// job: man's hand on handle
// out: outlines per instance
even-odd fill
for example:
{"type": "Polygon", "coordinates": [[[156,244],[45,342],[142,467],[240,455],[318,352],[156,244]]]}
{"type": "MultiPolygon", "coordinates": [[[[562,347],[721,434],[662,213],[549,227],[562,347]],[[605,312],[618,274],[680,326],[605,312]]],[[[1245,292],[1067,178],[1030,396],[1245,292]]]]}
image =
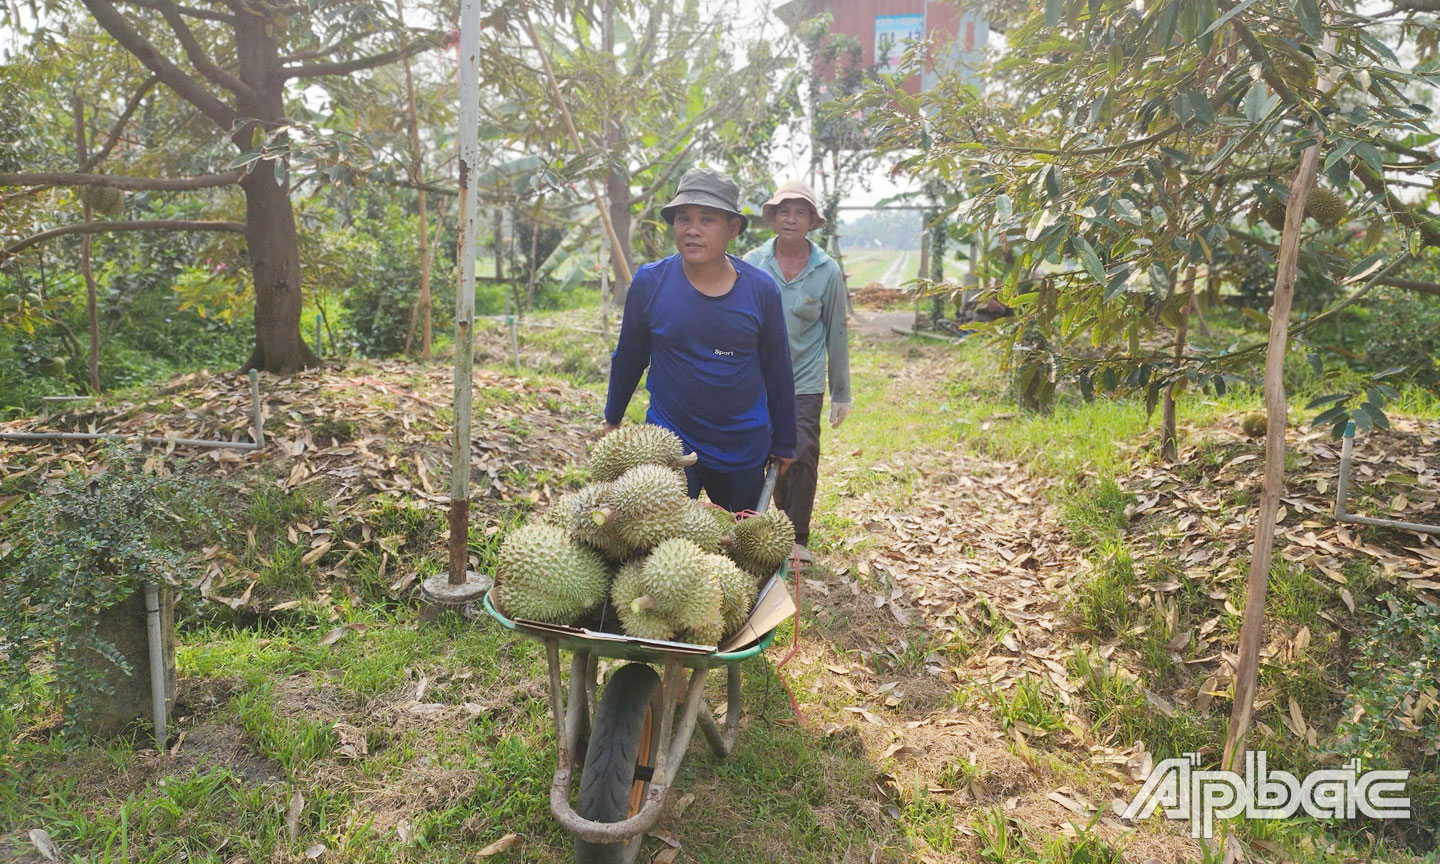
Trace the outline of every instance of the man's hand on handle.
{"type": "Polygon", "coordinates": [[[793,461],[793,457],[781,457],[771,453],[770,460],[771,461],[779,464],[779,474],[783,475],[788,471],[793,461]]]}

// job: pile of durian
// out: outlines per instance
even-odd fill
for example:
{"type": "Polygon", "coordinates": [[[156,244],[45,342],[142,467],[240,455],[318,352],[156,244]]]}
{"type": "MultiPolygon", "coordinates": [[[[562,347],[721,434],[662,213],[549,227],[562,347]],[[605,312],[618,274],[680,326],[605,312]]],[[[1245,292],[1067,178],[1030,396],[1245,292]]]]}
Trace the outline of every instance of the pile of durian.
{"type": "Polygon", "coordinates": [[[717,645],[741,628],[755,604],[757,589],[788,558],[794,543],[794,527],[783,512],[774,510],[737,521],[732,513],[687,498],[684,469],[696,459],[673,433],[657,425],[625,426],[606,435],[591,450],[591,485],[563,496],[550,511],[509,533],[501,543],[496,569],[496,594],[501,611],[510,617],[567,625],[598,620],[600,626],[640,638],[717,645]]]}

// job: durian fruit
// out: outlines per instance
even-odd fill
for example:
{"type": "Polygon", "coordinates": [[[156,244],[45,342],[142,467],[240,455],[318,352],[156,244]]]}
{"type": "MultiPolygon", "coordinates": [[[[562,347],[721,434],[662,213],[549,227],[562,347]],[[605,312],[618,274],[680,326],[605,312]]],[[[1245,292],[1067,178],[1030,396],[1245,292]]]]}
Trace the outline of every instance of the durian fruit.
{"type": "Polygon", "coordinates": [[[630,521],[652,517],[675,509],[687,499],[683,477],[672,469],[652,464],[644,464],[628,470],[610,485],[608,492],[600,500],[600,506],[593,511],[593,518],[596,524],[603,525],[612,520],[630,521]]]}
{"type": "Polygon", "coordinates": [[[604,598],[609,571],[599,554],[573,541],[562,528],[542,521],[529,523],[508,534],[501,543],[496,568],[496,586],[501,607],[511,617],[569,625],[601,604],[604,598]]]}
{"type": "Polygon", "coordinates": [[[120,214],[123,204],[123,191],[110,187],[83,187],[80,194],[83,202],[89,205],[92,210],[103,215],[112,217],[120,214]]]}
{"type": "Polygon", "coordinates": [[[669,511],[645,518],[618,524],[618,534],[634,550],[649,550],[668,539],[683,538],[692,541],[707,553],[720,552],[723,537],[720,523],[706,511],[712,509],[685,497],[680,504],[669,511]]]}
{"type": "Polygon", "coordinates": [[[635,561],[621,567],[611,587],[611,602],[624,632],[628,635],[639,638],[669,640],[675,635],[675,630],[666,619],[650,608],[636,608],[633,604],[643,594],[641,582],[643,561],[635,561]]]}
{"type": "Polygon", "coordinates": [[[706,561],[719,582],[722,593],[721,613],[723,622],[722,637],[727,637],[739,630],[754,606],[757,592],[755,580],[724,555],[708,555],[706,561]]]}
{"type": "MultiPolygon", "coordinates": [[[[1306,201],[1305,214],[1308,218],[1313,218],[1323,229],[1334,229],[1348,215],[1349,207],[1343,197],[1328,188],[1315,186],[1306,201]]],[[[1283,231],[1286,203],[1274,197],[1266,208],[1262,210],[1257,209],[1254,214],[1262,218],[1276,231],[1283,231]]]]}
{"type": "Polygon", "coordinates": [[[707,562],[706,553],[692,541],[679,538],[665,541],[655,547],[642,566],[640,581],[644,593],[631,602],[633,610],[654,609],[678,630],[708,630],[721,621],[722,590],[717,575],[707,562]]]}
{"type": "Polygon", "coordinates": [[[1343,197],[1328,188],[1317,186],[1311,192],[1306,202],[1305,214],[1313,219],[1325,229],[1335,228],[1348,214],[1349,207],[1343,197]]]}
{"type": "Polygon", "coordinates": [[[684,445],[674,433],[660,426],[648,424],[619,428],[603,437],[591,450],[591,477],[598,481],[605,482],[614,481],[631,469],[640,465],[651,464],[672,468],[682,468],[694,463],[697,456],[684,453],[684,445]]]}
{"type": "Polygon", "coordinates": [[[730,551],[736,561],[756,575],[775,571],[791,554],[794,547],[794,527],[787,515],[781,510],[775,509],[737,522],[734,531],[734,541],[730,551]]]}
{"type": "Polygon", "coordinates": [[[678,641],[701,645],[717,646],[723,637],[723,621],[718,617],[697,627],[684,630],[677,636],[678,641]]]}
{"type": "Polygon", "coordinates": [[[609,491],[610,483],[588,485],[576,491],[566,493],[560,497],[556,503],[541,519],[571,532],[578,521],[590,519],[591,512],[609,491]]]}
{"type": "Polygon", "coordinates": [[[562,496],[551,511],[544,516],[544,521],[562,528],[575,540],[599,552],[608,560],[619,563],[633,557],[634,548],[621,538],[615,525],[597,525],[592,518],[592,514],[599,502],[608,492],[610,484],[596,484],[562,496]]]}

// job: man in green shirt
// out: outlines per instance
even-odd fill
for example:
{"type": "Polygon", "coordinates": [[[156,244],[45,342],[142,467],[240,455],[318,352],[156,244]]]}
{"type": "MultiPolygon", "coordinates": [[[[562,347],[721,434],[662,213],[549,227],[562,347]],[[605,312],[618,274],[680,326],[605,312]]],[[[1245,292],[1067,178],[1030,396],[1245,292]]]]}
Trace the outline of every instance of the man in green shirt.
{"type": "Polygon", "coordinates": [[[829,418],[832,428],[838,427],[852,410],[848,356],[846,285],[839,265],[805,235],[823,225],[813,190],[799,180],[783,183],[762,209],[762,216],[778,236],[746,254],[743,260],[771,274],[780,289],[789,338],[795,386],[797,441],[794,463],[777,484],[775,502],[795,523],[797,555],[802,562],[814,560],[808,549],[810,523],[818,476],[820,417],[828,374],[831,403],[829,418]]]}

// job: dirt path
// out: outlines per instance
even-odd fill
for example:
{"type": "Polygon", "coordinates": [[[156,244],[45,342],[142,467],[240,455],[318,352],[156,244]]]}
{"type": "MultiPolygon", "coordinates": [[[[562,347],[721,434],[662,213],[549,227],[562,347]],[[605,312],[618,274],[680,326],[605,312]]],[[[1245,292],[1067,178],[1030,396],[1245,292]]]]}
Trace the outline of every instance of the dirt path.
{"type": "Polygon", "coordinates": [[[897,290],[909,255],[908,251],[902,250],[899,256],[893,260],[879,281],[888,289],[897,290]]]}
{"type": "MultiPolygon", "coordinates": [[[[1095,834],[1126,849],[1126,859],[1177,862],[1199,858],[1199,851],[1177,827],[1161,824],[1137,826],[1115,819],[1114,800],[1127,801],[1152,760],[1142,747],[1118,748],[1096,741],[1070,706],[1081,699],[1069,673],[1064,604],[1085,557],[1071,545],[1047,493],[1054,482],[1032,477],[1022,465],[950,449],[905,453],[879,461],[861,451],[823,455],[821,479],[858,492],[841,496],[841,516],[855,522],[840,551],[803,581],[825,636],[813,633],[798,662],[815,676],[808,685],[817,702],[834,693],[850,702],[841,709],[884,771],[876,784],[899,811],[931,806],[954,835],[954,843],[935,843],[914,861],[977,861],[984,842],[971,827],[980,808],[995,807],[1006,816],[1043,833],[1072,834],[1100,810],[1095,834]],[[1038,729],[996,706],[1037,689],[1058,702],[1067,729],[1038,729]],[[903,496],[873,492],[865,477],[877,473],[910,481],[903,496]]],[[[897,369],[891,384],[898,400],[903,389],[923,387],[930,394],[945,375],[941,350],[897,369]]],[[[846,734],[847,724],[832,724],[829,734],[846,734]]]]}

